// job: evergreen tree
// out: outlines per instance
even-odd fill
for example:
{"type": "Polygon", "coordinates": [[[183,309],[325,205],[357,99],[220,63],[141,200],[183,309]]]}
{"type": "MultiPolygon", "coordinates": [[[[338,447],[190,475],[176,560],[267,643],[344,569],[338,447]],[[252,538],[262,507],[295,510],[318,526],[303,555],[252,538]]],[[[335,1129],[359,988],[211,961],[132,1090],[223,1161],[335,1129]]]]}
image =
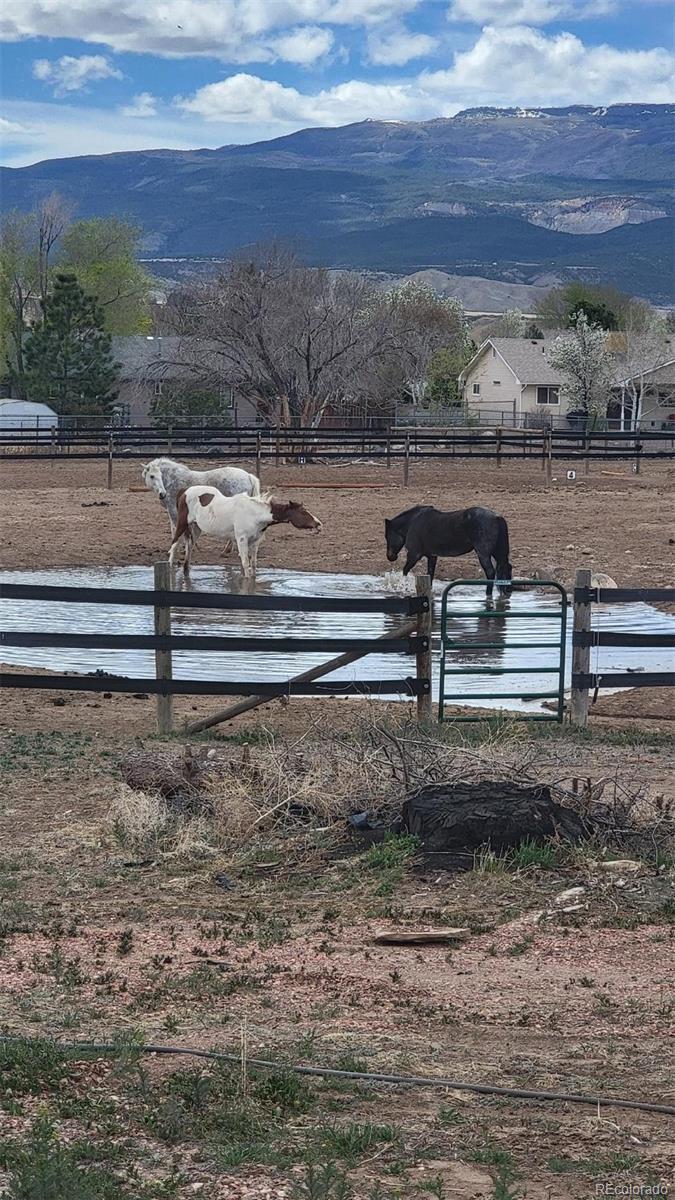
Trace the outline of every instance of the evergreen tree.
{"type": "Polygon", "coordinates": [[[103,329],[103,315],[94,297],[86,295],[73,274],[60,273],[56,276],[52,293],[46,302],[43,323],[31,333],[25,347],[25,374],[28,396],[36,401],[49,403],[58,414],[95,414],[108,412],[117,395],[116,385],[119,368],[111,357],[111,337],[103,329]]]}

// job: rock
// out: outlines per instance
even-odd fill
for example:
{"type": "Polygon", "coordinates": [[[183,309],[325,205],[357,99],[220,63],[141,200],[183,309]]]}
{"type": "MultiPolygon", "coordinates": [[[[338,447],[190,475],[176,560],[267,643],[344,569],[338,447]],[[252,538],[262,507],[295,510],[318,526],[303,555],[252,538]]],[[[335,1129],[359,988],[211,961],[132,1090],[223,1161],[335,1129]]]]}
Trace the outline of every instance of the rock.
{"type": "Polygon", "coordinates": [[[597,861],[594,865],[599,869],[606,871],[615,871],[619,873],[636,873],[640,871],[642,867],[642,863],[637,860],[620,859],[616,860],[597,861]]]}
{"type": "Polygon", "coordinates": [[[569,544],[565,547],[566,551],[572,551],[576,548],[574,544],[569,544]]]}
{"type": "Polygon", "coordinates": [[[567,889],[556,896],[554,901],[556,905],[565,904],[571,901],[575,901],[585,894],[586,889],[582,886],[578,886],[567,889]]]}
{"type": "Polygon", "coordinates": [[[582,841],[589,832],[579,816],[553,801],[549,788],[542,786],[522,786],[509,782],[482,781],[474,784],[433,784],[424,786],[407,797],[402,810],[402,824],[404,829],[420,838],[424,849],[437,852],[475,849],[488,843],[495,852],[516,846],[527,839],[542,842],[555,835],[572,842],[582,841]]]}
{"type": "Polygon", "coordinates": [[[62,707],[66,705],[66,699],[60,696],[52,698],[52,705],[56,707],[62,707]]]}
{"type": "Polygon", "coordinates": [[[580,553],[584,555],[591,555],[594,553],[592,549],[587,547],[581,549],[580,553]]]}
{"type": "Polygon", "coordinates": [[[619,586],[612,577],[605,573],[601,572],[591,572],[591,587],[601,589],[615,589],[619,586]]]}

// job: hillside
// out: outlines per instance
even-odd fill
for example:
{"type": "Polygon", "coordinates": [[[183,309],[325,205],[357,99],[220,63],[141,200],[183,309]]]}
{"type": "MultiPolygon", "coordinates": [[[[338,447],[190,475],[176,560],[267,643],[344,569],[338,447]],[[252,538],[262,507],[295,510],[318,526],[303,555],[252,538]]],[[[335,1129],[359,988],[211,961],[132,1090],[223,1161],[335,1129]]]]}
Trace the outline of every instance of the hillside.
{"type": "Polygon", "coordinates": [[[40,197],[56,189],[75,201],[80,216],[121,213],[141,225],[147,256],[207,257],[228,255],[247,244],[276,237],[290,238],[311,261],[400,273],[430,268],[530,285],[543,274],[599,276],[665,303],[672,299],[670,184],[675,107],[663,105],[619,105],[604,109],[585,107],[527,110],[476,109],[424,123],[368,121],[334,129],[309,129],[263,143],[190,151],[157,150],[46,161],[19,169],[3,169],[1,181],[4,207],[28,208],[40,197]]]}

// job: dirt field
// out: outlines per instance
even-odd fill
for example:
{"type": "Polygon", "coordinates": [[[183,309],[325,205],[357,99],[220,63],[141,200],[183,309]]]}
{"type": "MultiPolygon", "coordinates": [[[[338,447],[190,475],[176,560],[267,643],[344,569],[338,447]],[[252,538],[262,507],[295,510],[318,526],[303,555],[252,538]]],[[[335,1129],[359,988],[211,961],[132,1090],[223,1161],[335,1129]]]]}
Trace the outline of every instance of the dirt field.
{"type": "MultiPolygon", "coordinates": [[[[446,871],[404,837],[367,850],[348,834],[345,817],[386,795],[394,809],[419,778],[408,762],[401,706],[339,700],[270,705],[197,743],[217,778],[195,808],[174,806],[169,820],[153,789],[125,789],[121,773],[141,745],[161,761],[182,753],[180,737],[156,739],[152,698],[6,691],[0,739],[0,1032],[30,1040],[0,1046],[0,1194],[61,1200],[462,1200],[586,1200],[599,1194],[666,1195],[675,1185],[674,1118],[636,1110],[291,1075],[283,1064],[311,1064],[517,1088],[619,1097],[675,1106],[675,797],[671,699],[668,693],[607,698],[586,734],[550,727],[447,728],[410,752],[419,763],[548,784],[568,799],[580,787],[640,833],[595,838],[577,851],[553,844],[501,858],[484,852],[446,871]],[[457,947],[374,945],[379,928],[429,929],[464,926],[470,933],[457,947]],[[142,1054],[141,1044],[220,1049],[235,1056],[231,1065],[142,1054]],[[116,1043],[113,1056],[58,1052],[51,1041],[116,1043]],[[242,1061],[261,1056],[282,1065],[272,1073],[242,1068],[242,1061]],[[640,704],[658,705],[650,723],[636,721],[640,704]],[[605,870],[606,858],[632,859],[636,865],[605,870]]],[[[422,500],[447,508],[486,502],[508,517],[517,574],[554,574],[568,584],[577,565],[590,565],[627,586],[673,585],[672,469],[646,464],[637,480],[626,465],[568,485],[562,466],[551,489],[544,489],[538,467],[413,466],[410,489],[395,486],[400,470],[364,466],[266,469],[263,482],[282,495],[288,483],[382,482],[381,489],[292,489],[325,523],[320,536],[272,530],[261,551],[260,566],[363,572],[385,571],[381,519],[422,500]]],[[[138,464],[116,465],[113,492],[105,491],[105,462],[90,464],[1,464],[2,568],[148,563],[166,554],[168,522],[155,497],[126,490],[138,481],[138,464]]],[[[215,707],[213,698],[176,700],[178,723],[215,707]]],[[[476,573],[469,559],[442,564],[445,578],[476,573]]],[[[218,552],[203,542],[196,562],[218,562],[218,552]]]]}
{"type": "MultiPolygon", "coordinates": [[[[262,483],[283,497],[286,485],[293,484],[288,494],[303,501],[324,523],[322,533],[310,536],[282,526],[268,533],[260,553],[259,566],[328,571],[375,572],[386,569],[382,519],[422,501],[448,510],[478,503],[497,509],[509,522],[514,572],[524,578],[535,571],[570,583],[579,565],[608,573],[622,586],[670,586],[675,574],[675,513],[673,502],[675,468],[659,463],[644,464],[640,477],[633,476],[630,464],[612,464],[611,471],[593,463],[591,476],[567,483],[565,463],[555,464],[555,482],[547,489],[538,464],[454,463],[448,461],[412,466],[410,488],[402,488],[400,464],[388,469],[368,464],[343,466],[275,467],[264,464],[262,483]],[[377,483],[377,489],[344,489],[346,483],[377,483]],[[341,483],[339,491],[315,486],[324,482],[341,483]]],[[[3,568],[150,563],[165,555],[170,538],[167,517],[154,495],[128,491],[129,486],[140,485],[140,462],[116,463],[112,493],[105,490],[106,462],[0,463],[0,502],[5,515],[0,562],[3,568]]],[[[471,577],[478,573],[475,557],[439,562],[440,578],[471,577]]],[[[217,545],[202,542],[195,562],[220,562],[217,545]]],[[[199,462],[200,469],[218,464],[199,462]]]]}

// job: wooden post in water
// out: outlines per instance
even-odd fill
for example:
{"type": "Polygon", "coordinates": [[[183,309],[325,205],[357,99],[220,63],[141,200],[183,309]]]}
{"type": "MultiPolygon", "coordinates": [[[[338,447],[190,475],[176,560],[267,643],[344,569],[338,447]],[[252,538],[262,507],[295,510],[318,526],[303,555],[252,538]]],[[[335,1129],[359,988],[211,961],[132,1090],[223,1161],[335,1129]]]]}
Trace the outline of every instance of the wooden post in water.
{"type": "Polygon", "coordinates": [[[109,435],[108,448],[107,477],[107,486],[108,490],[112,489],[113,479],[114,437],[114,436],[111,432],[109,435]]]}
{"type": "Polygon", "coordinates": [[[429,575],[416,576],[416,591],[418,596],[422,596],[428,598],[428,609],[418,614],[417,623],[417,630],[418,636],[426,638],[427,648],[419,652],[416,657],[416,675],[418,680],[423,679],[429,681],[429,691],[417,696],[417,718],[419,724],[430,724],[432,719],[432,643],[433,609],[432,583],[429,575]]]}
{"type": "MultiPolygon", "coordinates": [[[[172,695],[157,694],[156,701],[158,732],[163,735],[171,733],[173,725],[172,718],[172,695]]],[[[171,591],[172,574],[170,565],[167,559],[154,564],[154,591],[171,591]]],[[[155,605],[154,610],[154,631],[156,636],[171,635],[171,610],[169,606],[155,605]]],[[[172,680],[172,650],[155,650],[156,679],[160,680],[172,680]]]]}
{"type": "Polygon", "coordinates": [[[591,585],[591,570],[581,569],[576,571],[573,611],[572,683],[570,716],[572,724],[583,727],[587,726],[589,705],[589,687],[579,688],[574,685],[574,674],[586,674],[590,673],[590,645],[575,645],[577,633],[586,634],[591,631],[591,603],[578,601],[576,593],[578,588],[589,589],[591,585]]]}
{"type": "Polygon", "coordinates": [[[410,460],[410,436],[407,432],[405,443],[405,451],[403,477],[403,486],[408,488],[409,484],[410,460]]]}

